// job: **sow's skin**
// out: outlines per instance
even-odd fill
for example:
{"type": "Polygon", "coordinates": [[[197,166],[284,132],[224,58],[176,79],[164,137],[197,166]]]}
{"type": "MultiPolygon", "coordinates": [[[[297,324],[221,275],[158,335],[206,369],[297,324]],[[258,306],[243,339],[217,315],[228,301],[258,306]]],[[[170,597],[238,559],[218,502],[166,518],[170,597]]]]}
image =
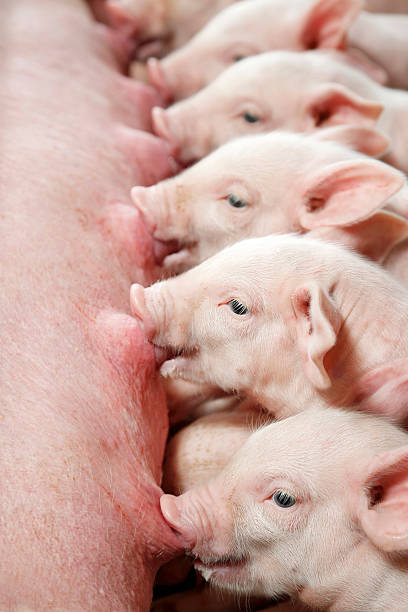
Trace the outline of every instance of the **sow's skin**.
{"type": "MultiPolygon", "coordinates": [[[[398,216],[375,212],[385,205],[393,212],[408,218],[408,191],[404,174],[383,163],[367,157],[349,148],[353,146],[370,154],[379,154],[388,147],[388,140],[371,128],[338,126],[308,136],[279,131],[237,139],[226,144],[180,174],[148,188],[133,187],[132,197],[156,241],[157,259],[165,272],[177,273],[190,268],[232,243],[245,238],[294,231],[303,233],[327,227],[332,228],[333,237],[377,261],[384,260],[393,247],[407,237],[407,221],[398,216]]],[[[398,275],[408,281],[403,265],[398,268],[398,275]]]]}
{"type": "MultiPolygon", "coordinates": [[[[363,5],[362,0],[247,0],[228,7],[216,16],[182,48],[169,55],[160,61],[152,57],[148,62],[148,69],[151,82],[157,87],[167,101],[178,100],[188,97],[209,83],[224,70],[243,58],[273,50],[286,49],[296,51],[304,51],[312,49],[338,50],[345,51],[347,34],[351,23],[355,20],[363,5]]],[[[383,82],[388,78],[383,69],[374,64],[361,52],[355,50],[351,53],[341,53],[345,61],[354,63],[383,82]]],[[[358,41],[350,43],[358,48],[358,41]]]]}
{"type": "Polygon", "coordinates": [[[237,592],[273,596],[287,594],[315,608],[336,612],[379,612],[385,610],[395,612],[405,609],[408,596],[408,516],[408,435],[390,423],[377,417],[333,409],[311,408],[303,413],[264,427],[252,435],[215,479],[178,497],[164,495],[160,500],[163,514],[195,560],[195,566],[211,584],[237,592]]]}
{"type": "Polygon", "coordinates": [[[161,371],[163,375],[182,378],[195,382],[206,382],[251,398],[279,417],[301,412],[309,402],[325,405],[351,405],[358,397],[363,409],[381,413],[386,409],[393,418],[403,420],[407,415],[406,399],[408,343],[406,332],[408,321],[408,291],[378,266],[339,246],[314,239],[290,235],[273,235],[239,242],[227,248],[180,276],[158,283],[147,289],[135,284],[131,291],[132,311],[142,323],[149,341],[163,349],[161,371]],[[391,392],[393,397],[392,405],[382,402],[391,392]]]}
{"type": "Polygon", "coordinates": [[[148,185],[171,174],[167,152],[156,138],[133,128],[148,128],[150,107],[159,100],[152,91],[120,76],[103,30],[91,21],[87,6],[78,0],[2,1],[0,19],[7,36],[2,36],[2,89],[1,274],[2,364],[1,368],[0,463],[1,496],[0,501],[0,609],[5,610],[149,610],[154,574],[161,563],[181,548],[159,509],[161,465],[167,432],[166,402],[157,377],[154,355],[137,322],[128,315],[128,288],[131,281],[151,282],[151,241],[127,194],[133,182],[148,185]]]}
{"type": "Polygon", "coordinates": [[[153,121],[155,132],[169,143],[177,159],[185,165],[201,158],[225,142],[238,136],[255,134],[278,129],[285,129],[297,132],[313,132],[330,126],[343,124],[365,126],[375,126],[390,138],[390,147],[386,160],[404,171],[408,170],[408,148],[404,135],[408,127],[408,92],[383,87],[356,68],[338,61],[338,55],[332,57],[325,53],[314,51],[299,53],[287,51],[274,51],[249,58],[232,66],[206,87],[193,96],[166,109],[153,108],[153,121]],[[293,86],[301,80],[302,88],[293,86]]]}

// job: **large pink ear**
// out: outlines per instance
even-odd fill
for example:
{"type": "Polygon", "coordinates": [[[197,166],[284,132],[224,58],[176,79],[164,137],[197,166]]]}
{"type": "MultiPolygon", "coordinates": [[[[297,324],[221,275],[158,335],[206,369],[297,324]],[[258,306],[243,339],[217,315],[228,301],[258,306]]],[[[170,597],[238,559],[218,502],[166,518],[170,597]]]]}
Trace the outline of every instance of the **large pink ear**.
{"type": "Polygon", "coordinates": [[[361,410],[372,413],[384,415],[397,422],[403,424],[407,422],[408,414],[408,358],[403,358],[386,363],[368,372],[358,380],[354,388],[351,393],[351,401],[356,402],[361,410]]]}
{"type": "Polygon", "coordinates": [[[363,6],[363,0],[315,0],[305,17],[302,27],[301,34],[301,41],[305,49],[326,48],[344,48],[347,32],[351,23],[352,23],[363,6]]]}
{"type": "Polygon", "coordinates": [[[408,222],[403,218],[393,213],[383,210],[375,213],[367,219],[348,227],[323,227],[312,231],[310,235],[324,240],[338,242],[348,248],[352,249],[378,263],[382,263],[396,245],[408,238],[408,222]]]}
{"type": "Polygon", "coordinates": [[[323,390],[331,387],[331,380],[325,368],[324,361],[325,355],[335,346],[337,339],[337,335],[341,325],[341,315],[332,299],[323,287],[317,282],[312,282],[296,288],[295,292],[290,295],[290,302],[291,311],[287,319],[289,325],[292,329],[292,334],[296,337],[298,348],[302,358],[305,374],[316,388],[323,390]]]}
{"type": "Polygon", "coordinates": [[[345,86],[335,83],[326,83],[317,87],[312,93],[306,108],[306,112],[310,115],[316,127],[327,127],[335,125],[350,124],[368,125],[371,126],[375,125],[384,108],[383,105],[376,101],[363,98],[345,86]]]}
{"type": "Polygon", "coordinates": [[[339,125],[322,129],[312,133],[310,137],[318,140],[335,142],[372,157],[378,157],[384,155],[388,150],[390,146],[390,141],[388,137],[372,127],[360,125],[347,124],[343,125],[339,125]]]}
{"type": "Polygon", "coordinates": [[[359,512],[361,525],[370,540],[379,548],[387,552],[408,552],[408,446],[404,446],[376,456],[370,466],[363,483],[363,502],[359,512]]]}
{"type": "Polygon", "coordinates": [[[298,216],[300,224],[303,229],[309,230],[322,226],[343,226],[352,225],[368,217],[385,204],[405,183],[405,177],[401,172],[379,161],[360,157],[327,165],[306,179],[306,187],[302,195],[298,216]]]}

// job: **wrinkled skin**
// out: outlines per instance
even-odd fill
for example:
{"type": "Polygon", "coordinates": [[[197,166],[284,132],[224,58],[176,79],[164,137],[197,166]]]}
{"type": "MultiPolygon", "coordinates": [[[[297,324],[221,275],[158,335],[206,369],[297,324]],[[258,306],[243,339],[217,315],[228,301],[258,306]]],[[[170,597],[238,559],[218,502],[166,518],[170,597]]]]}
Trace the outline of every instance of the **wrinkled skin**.
{"type": "Polygon", "coordinates": [[[159,108],[153,109],[153,120],[155,132],[167,140],[178,160],[185,165],[200,159],[222,144],[238,136],[257,134],[277,129],[285,129],[298,132],[311,132],[335,125],[376,126],[390,138],[390,146],[387,161],[407,172],[408,154],[405,133],[408,128],[408,93],[383,87],[355,68],[337,60],[338,56],[332,57],[326,53],[318,52],[299,53],[276,51],[249,58],[231,67],[220,75],[217,79],[192,97],[178,103],[166,110],[159,108]],[[301,89],[295,85],[301,80],[301,89]]]}
{"type": "MultiPolygon", "coordinates": [[[[178,100],[188,97],[211,82],[224,70],[243,58],[269,51],[282,49],[301,51],[320,49],[345,51],[347,31],[356,18],[363,4],[360,0],[344,0],[338,3],[330,0],[248,0],[226,8],[212,20],[182,48],[169,55],[161,61],[151,58],[148,65],[151,82],[158,88],[167,101],[178,100]]],[[[360,51],[353,50],[351,54],[343,53],[344,61],[349,61],[356,64],[374,77],[382,81],[387,78],[383,69],[374,64],[360,51]]],[[[353,46],[359,45],[353,41],[353,46]]]]}
{"type": "Polygon", "coordinates": [[[170,525],[177,531],[186,548],[196,559],[195,566],[210,583],[236,592],[260,594],[271,597],[286,593],[314,607],[332,612],[379,612],[386,609],[395,612],[405,605],[408,589],[408,563],[405,555],[391,557],[390,553],[406,553],[408,546],[408,521],[406,513],[408,470],[408,435],[388,422],[371,416],[331,409],[319,410],[311,408],[302,414],[267,426],[252,435],[215,479],[178,497],[164,495],[161,499],[161,508],[170,525]]]}
{"type": "Polygon", "coordinates": [[[380,268],[343,248],[306,237],[272,235],[239,242],[177,277],[158,283],[147,289],[135,284],[131,292],[131,309],[143,325],[147,338],[155,345],[166,348],[160,359],[162,374],[195,382],[207,382],[252,398],[280,417],[300,412],[309,401],[324,405],[351,405],[357,395],[364,404],[363,409],[381,413],[389,410],[389,416],[402,421],[407,417],[406,400],[406,365],[408,346],[405,331],[408,320],[408,291],[380,268]],[[369,374],[375,367],[377,387],[374,393],[370,385],[369,374]],[[393,396],[393,405],[382,402],[387,393],[393,396]],[[383,396],[379,391],[384,384],[383,396]]]}
{"type": "Polygon", "coordinates": [[[128,314],[128,285],[134,280],[144,283],[153,281],[152,242],[127,194],[133,183],[147,185],[172,174],[164,145],[148,133],[137,131],[149,127],[151,106],[159,102],[156,93],[121,76],[103,29],[92,22],[87,6],[78,0],[6,1],[1,4],[0,17],[6,35],[2,37],[2,179],[0,183],[2,208],[1,305],[3,358],[1,376],[0,477],[1,481],[0,608],[6,610],[149,610],[153,579],[160,564],[179,552],[179,545],[159,510],[161,464],[167,432],[167,415],[164,394],[157,377],[153,349],[146,341],[139,325],[128,314]]]}
{"type": "MultiPolygon", "coordinates": [[[[164,256],[162,264],[164,270],[177,273],[190,268],[228,245],[245,238],[292,231],[304,233],[326,227],[326,239],[335,239],[382,263],[394,247],[407,237],[407,221],[384,213],[379,216],[376,211],[385,205],[394,212],[408,219],[408,192],[404,175],[384,163],[367,158],[344,145],[351,145],[377,155],[388,147],[388,141],[371,128],[335,127],[308,137],[291,133],[277,132],[238,139],[225,145],[179,175],[149,188],[135,187],[132,191],[133,200],[142,213],[156,240],[172,245],[176,242],[180,250],[164,256]],[[401,187],[405,188],[395,197],[391,198],[401,187]]],[[[408,281],[402,264],[397,272],[401,280],[408,281]]]]}

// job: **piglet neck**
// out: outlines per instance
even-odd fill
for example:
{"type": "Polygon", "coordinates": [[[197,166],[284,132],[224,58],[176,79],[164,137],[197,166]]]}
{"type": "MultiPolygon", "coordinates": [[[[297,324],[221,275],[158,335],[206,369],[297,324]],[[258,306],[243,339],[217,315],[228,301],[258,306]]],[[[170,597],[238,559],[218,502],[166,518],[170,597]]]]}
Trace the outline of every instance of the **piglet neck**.
{"type": "Polygon", "coordinates": [[[408,562],[401,557],[392,561],[387,559],[385,555],[364,539],[353,551],[339,573],[331,573],[329,583],[325,583],[325,588],[309,586],[299,596],[304,603],[314,606],[320,602],[330,612],[381,612],[400,612],[408,598],[408,587],[407,576],[408,562]]]}
{"type": "Polygon", "coordinates": [[[349,284],[346,273],[341,278],[336,289],[335,299],[341,311],[343,323],[339,332],[336,344],[326,357],[325,362],[332,384],[329,390],[321,395],[328,404],[346,405],[354,400],[350,396],[350,391],[363,375],[372,369],[408,355],[408,343],[406,337],[406,331],[408,324],[408,296],[405,288],[383,271],[379,275],[379,269],[374,266],[366,271],[365,282],[361,283],[357,292],[355,283],[349,284]]]}

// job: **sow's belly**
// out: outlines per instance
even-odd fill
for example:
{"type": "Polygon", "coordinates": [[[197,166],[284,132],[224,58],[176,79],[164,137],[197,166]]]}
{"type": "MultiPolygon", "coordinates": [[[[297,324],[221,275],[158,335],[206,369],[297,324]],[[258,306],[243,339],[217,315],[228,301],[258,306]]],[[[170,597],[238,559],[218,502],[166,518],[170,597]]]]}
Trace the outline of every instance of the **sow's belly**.
{"type": "Polygon", "coordinates": [[[152,91],[121,76],[102,27],[91,20],[87,6],[78,0],[3,0],[0,9],[1,36],[0,191],[1,364],[0,369],[0,609],[63,610],[148,610],[154,574],[160,564],[175,553],[178,544],[162,518],[158,506],[160,469],[167,431],[167,418],[164,396],[155,371],[154,357],[135,321],[128,315],[128,293],[131,282],[150,283],[153,273],[150,264],[153,247],[128,196],[132,184],[150,184],[171,174],[164,144],[142,129],[149,129],[149,110],[157,101],[152,91]]]}

